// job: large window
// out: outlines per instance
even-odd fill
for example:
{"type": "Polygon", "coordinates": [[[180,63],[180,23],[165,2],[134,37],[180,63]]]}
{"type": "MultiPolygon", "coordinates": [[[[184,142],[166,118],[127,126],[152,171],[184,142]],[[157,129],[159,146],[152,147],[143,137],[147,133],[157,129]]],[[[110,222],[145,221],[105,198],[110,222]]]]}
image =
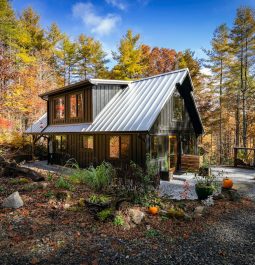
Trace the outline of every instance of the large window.
{"type": "Polygon", "coordinates": [[[130,143],[130,136],[126,135],[122,135],[124,136],[110,136],[109,141],[109,158],[117,159],[121,158],[122,159],[128,159],[129,155],[130,143]]]}
{"type": "Polygon", "coordinates": [[[164,158],[168,153],[168,136],[154,136],[152,137],[151,150],[151,154],[153,158],[164,158]]]}
{"type": "Polygon", "coordinates": [[[80,93],[78,94],[73,94],[69,96],[69,112],[70,118],[74,118],[81,117],[82,115],[83,110],[82,101],[82,94],[80,93]]]}
{"type": "Polygon", "coordinates": [[[184,113],[184,102],[180,95],[177,93],[175,93],[173,97],[173,120],[180,121],[184,120],[183,119],[184,113]]]}
{"type": "Polygon", "coordinates": [[[56,135],[55,138],[55,146],[56,152],[62,152],[66,151],[67,147],[67,136],[65,135],[56,135]]]}
{"type": "Polygon", "coordinates": [[[54,99],[54,118],[57,119],[64,119],[65,117],[65,101],[64,97],[60,97],[56,99],[54,99]]]}
{"type": "Polygon", "coordinates": [[[89,135],[84,135],[83,138],[83,148],[86,150],[93,150],[94,146],[94,141],[93,136],[89,135]]]}
{"type": "Polygon", "coordinates": [[[189,154],[193,155],[196,154],[196,149],[197,141],[195,135],[189,134],[187,134],[182,137],[182,153],[185,154],[189,154]]]}

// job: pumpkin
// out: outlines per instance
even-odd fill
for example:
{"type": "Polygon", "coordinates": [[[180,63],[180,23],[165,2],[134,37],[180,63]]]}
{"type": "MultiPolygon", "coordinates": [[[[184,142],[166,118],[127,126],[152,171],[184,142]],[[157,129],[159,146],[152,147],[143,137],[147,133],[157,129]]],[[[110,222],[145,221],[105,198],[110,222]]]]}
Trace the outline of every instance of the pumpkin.
{"type": "Polygon", "coordinates": [[[232,179],[226,178],[223,180],[223,184],[222,187],[226,189],[231,189],[233,185],[233,183],[232,179]]]}
{"type": "Polygon", "coordinates": [[[156,215],[157,214],[159,210],[158,207],[154,206],[152,206],[148,208],[149,213],[153,215],[156,215]]]}

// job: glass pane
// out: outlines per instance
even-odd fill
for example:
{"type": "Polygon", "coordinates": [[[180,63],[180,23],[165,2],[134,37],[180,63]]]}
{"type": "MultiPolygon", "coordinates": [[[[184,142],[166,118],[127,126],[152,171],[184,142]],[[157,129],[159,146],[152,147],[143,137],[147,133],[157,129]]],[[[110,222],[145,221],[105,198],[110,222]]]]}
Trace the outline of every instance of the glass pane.
{"type": "Polygon", "coordinates": [[[93,151],[93,136],[83,136],[83,147],[86,149],[92,149],[93,151]]]}
{"type": "Polygon", "coordinates": [[[59,135],[55,136],[55,138],[56,150],[59,151],[61,150],[61,136],[57,136],[59,135]]]}
{"type": "Polygon", "coordinates": [[[119,153],[119,136],[111,136],[110,139],[109,145],[110,143],[109,150],[109,154],[110,158],[119,158],[120,154],[119,153]]]}
{"type": "Polygon", "coordinates": [[[55,118],[58,119],[64,119],[65,108],[64,97],[62,97],[60,98],[54,100],[55,118]]]}
{"type": "Polygon", "coordinates": [[[129,151],[130,141],[130,137],[128,136],[121,136],[121,158],[126,159],[129,157],[129,151]]]}
{"type": "Polygon", "coordinates": [[[174,120],[181,121],[183,120],[184,104],[183,99],[178,95],[174,95],[173,100],[173,116],[174,120]]]}
{"type": "Polygon", "coordinates": [[[82,94],[78,94],[77,97],[77,104],[78,112],[77,110],[78,116],[78,117],[82,117],[83,110],[83,106],[82,102],[83,102],[82,98],[82,94]]]}
{"type": "Polygon", "coordinates": [[[64,136],[62,136],[61,143],[62,151],[65,151],[67,146],[67,138],[64,134],[64,136]]]}
{"type": "Polygon", "coordinates": [[[76,95],[71,95],[70,98],[70,117],[72,118],[77,117],[77,104],[76,95]]]}

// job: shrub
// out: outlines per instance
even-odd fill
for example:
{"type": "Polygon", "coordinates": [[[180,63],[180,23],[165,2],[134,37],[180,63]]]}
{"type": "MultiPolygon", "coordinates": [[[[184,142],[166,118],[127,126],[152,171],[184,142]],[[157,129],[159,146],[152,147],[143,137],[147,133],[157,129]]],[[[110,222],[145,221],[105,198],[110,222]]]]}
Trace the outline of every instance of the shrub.
{"type": "Polygon", "coordinates": [[[3,186],[0,186],[0,193],[4,192],[5,190],[3,186]]]}
{"type": "Polygon", "coordinates": [[[147,237],[156,237],[160,235],[160,232],[158,230],[154,229],[150,229],[146,231],[145,234],[147,237]]]}
{"type": "Polygon", "coordinates": [[[89,198],[89,200],[88,198],[89,202],[98,204],[102,204],[109,203],[111,199],[109,196],[101,195],[92,194],[89,198]]]}
{"type": "Polygon", "coordinates": [[[113,222],[115,224],[113,225],[119,226],[123,226],[124,224],[124,220],[123,216],[119,214],[120,215],[116,215],[113,222]]]}
{"type": "Polygon", "coordinates": [[[105,209],[101,211],[98,213],[97,212],[97,216],[100,221],[104,221],[110,218],[111,217],[113,212],[111,208],[106,208],[108,209],[105,209]]]}
{"type": "Polygon", "coordinates": [[[68,180],[67,180],[63,177],[61,176],[56,182],[55,187],[57,188],[69,190],[73,190],[73,187],[68,180]]]}
{"type": "Polygon", "coordinates": [[[54,197],[54,193],[51,191],[49,191],[44,194],[44,195],[46,198],[50,198],[54,197]]]}
{"type": "Polygon", "coordinates": [[[74,167],[73,173],[70,177],[70,181],[74,184],[87,184],[88,186],[96,191],[101,191],[105,189],[111,185],[112,179],[114,179],[116,175],[116,171],[115,170],[111,164],[106,162],[103,162],[103,163],[95,168],[92,166],[88,169],[80,169],[77,163],[72,166],[73,167],[74,167]]]}
{"type": "Polygon", "coordinates": [[[10,180],[10,184],[16,185],[19,184],[26,184],[30,182],[28,179],[24,178],[20,178],[16,179],[12,179],[10,180]]]}

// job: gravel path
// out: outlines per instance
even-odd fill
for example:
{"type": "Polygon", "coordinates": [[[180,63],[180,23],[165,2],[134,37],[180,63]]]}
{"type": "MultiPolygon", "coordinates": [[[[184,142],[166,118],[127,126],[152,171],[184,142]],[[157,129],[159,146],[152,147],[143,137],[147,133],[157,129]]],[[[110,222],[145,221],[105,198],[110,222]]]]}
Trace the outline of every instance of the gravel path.
{"type": "MultiPolygon", "coordinates": [[[[63,248],[53,256],[32,264],[73,264],[112,265],[116,264],[127,265],[146,264],[150,265],[155,264],[175,264],[186,265],[190,264],[205,265],[220,265],[224,264],[229,265],[246,265],[255,264],[255,215],[254,208],[244,208],[234,212],[223,215],[221,220],[206,228],[203,232],[193,234],[187,239],[178,239],[174,240],[170,237],[158,236],[149,241],[147,237],[130,240],[125,240],[114,237],[106,237],[103,235],[98,235],[98,237],[86,242],[80,242],[78,249],[74,241],[63,248]]],[[[1,256],[1,260],[0,264],[9,264],[16,265],[30,264],[31,261],[21,256],[12,256],[8,252],[1,256]]]]}

